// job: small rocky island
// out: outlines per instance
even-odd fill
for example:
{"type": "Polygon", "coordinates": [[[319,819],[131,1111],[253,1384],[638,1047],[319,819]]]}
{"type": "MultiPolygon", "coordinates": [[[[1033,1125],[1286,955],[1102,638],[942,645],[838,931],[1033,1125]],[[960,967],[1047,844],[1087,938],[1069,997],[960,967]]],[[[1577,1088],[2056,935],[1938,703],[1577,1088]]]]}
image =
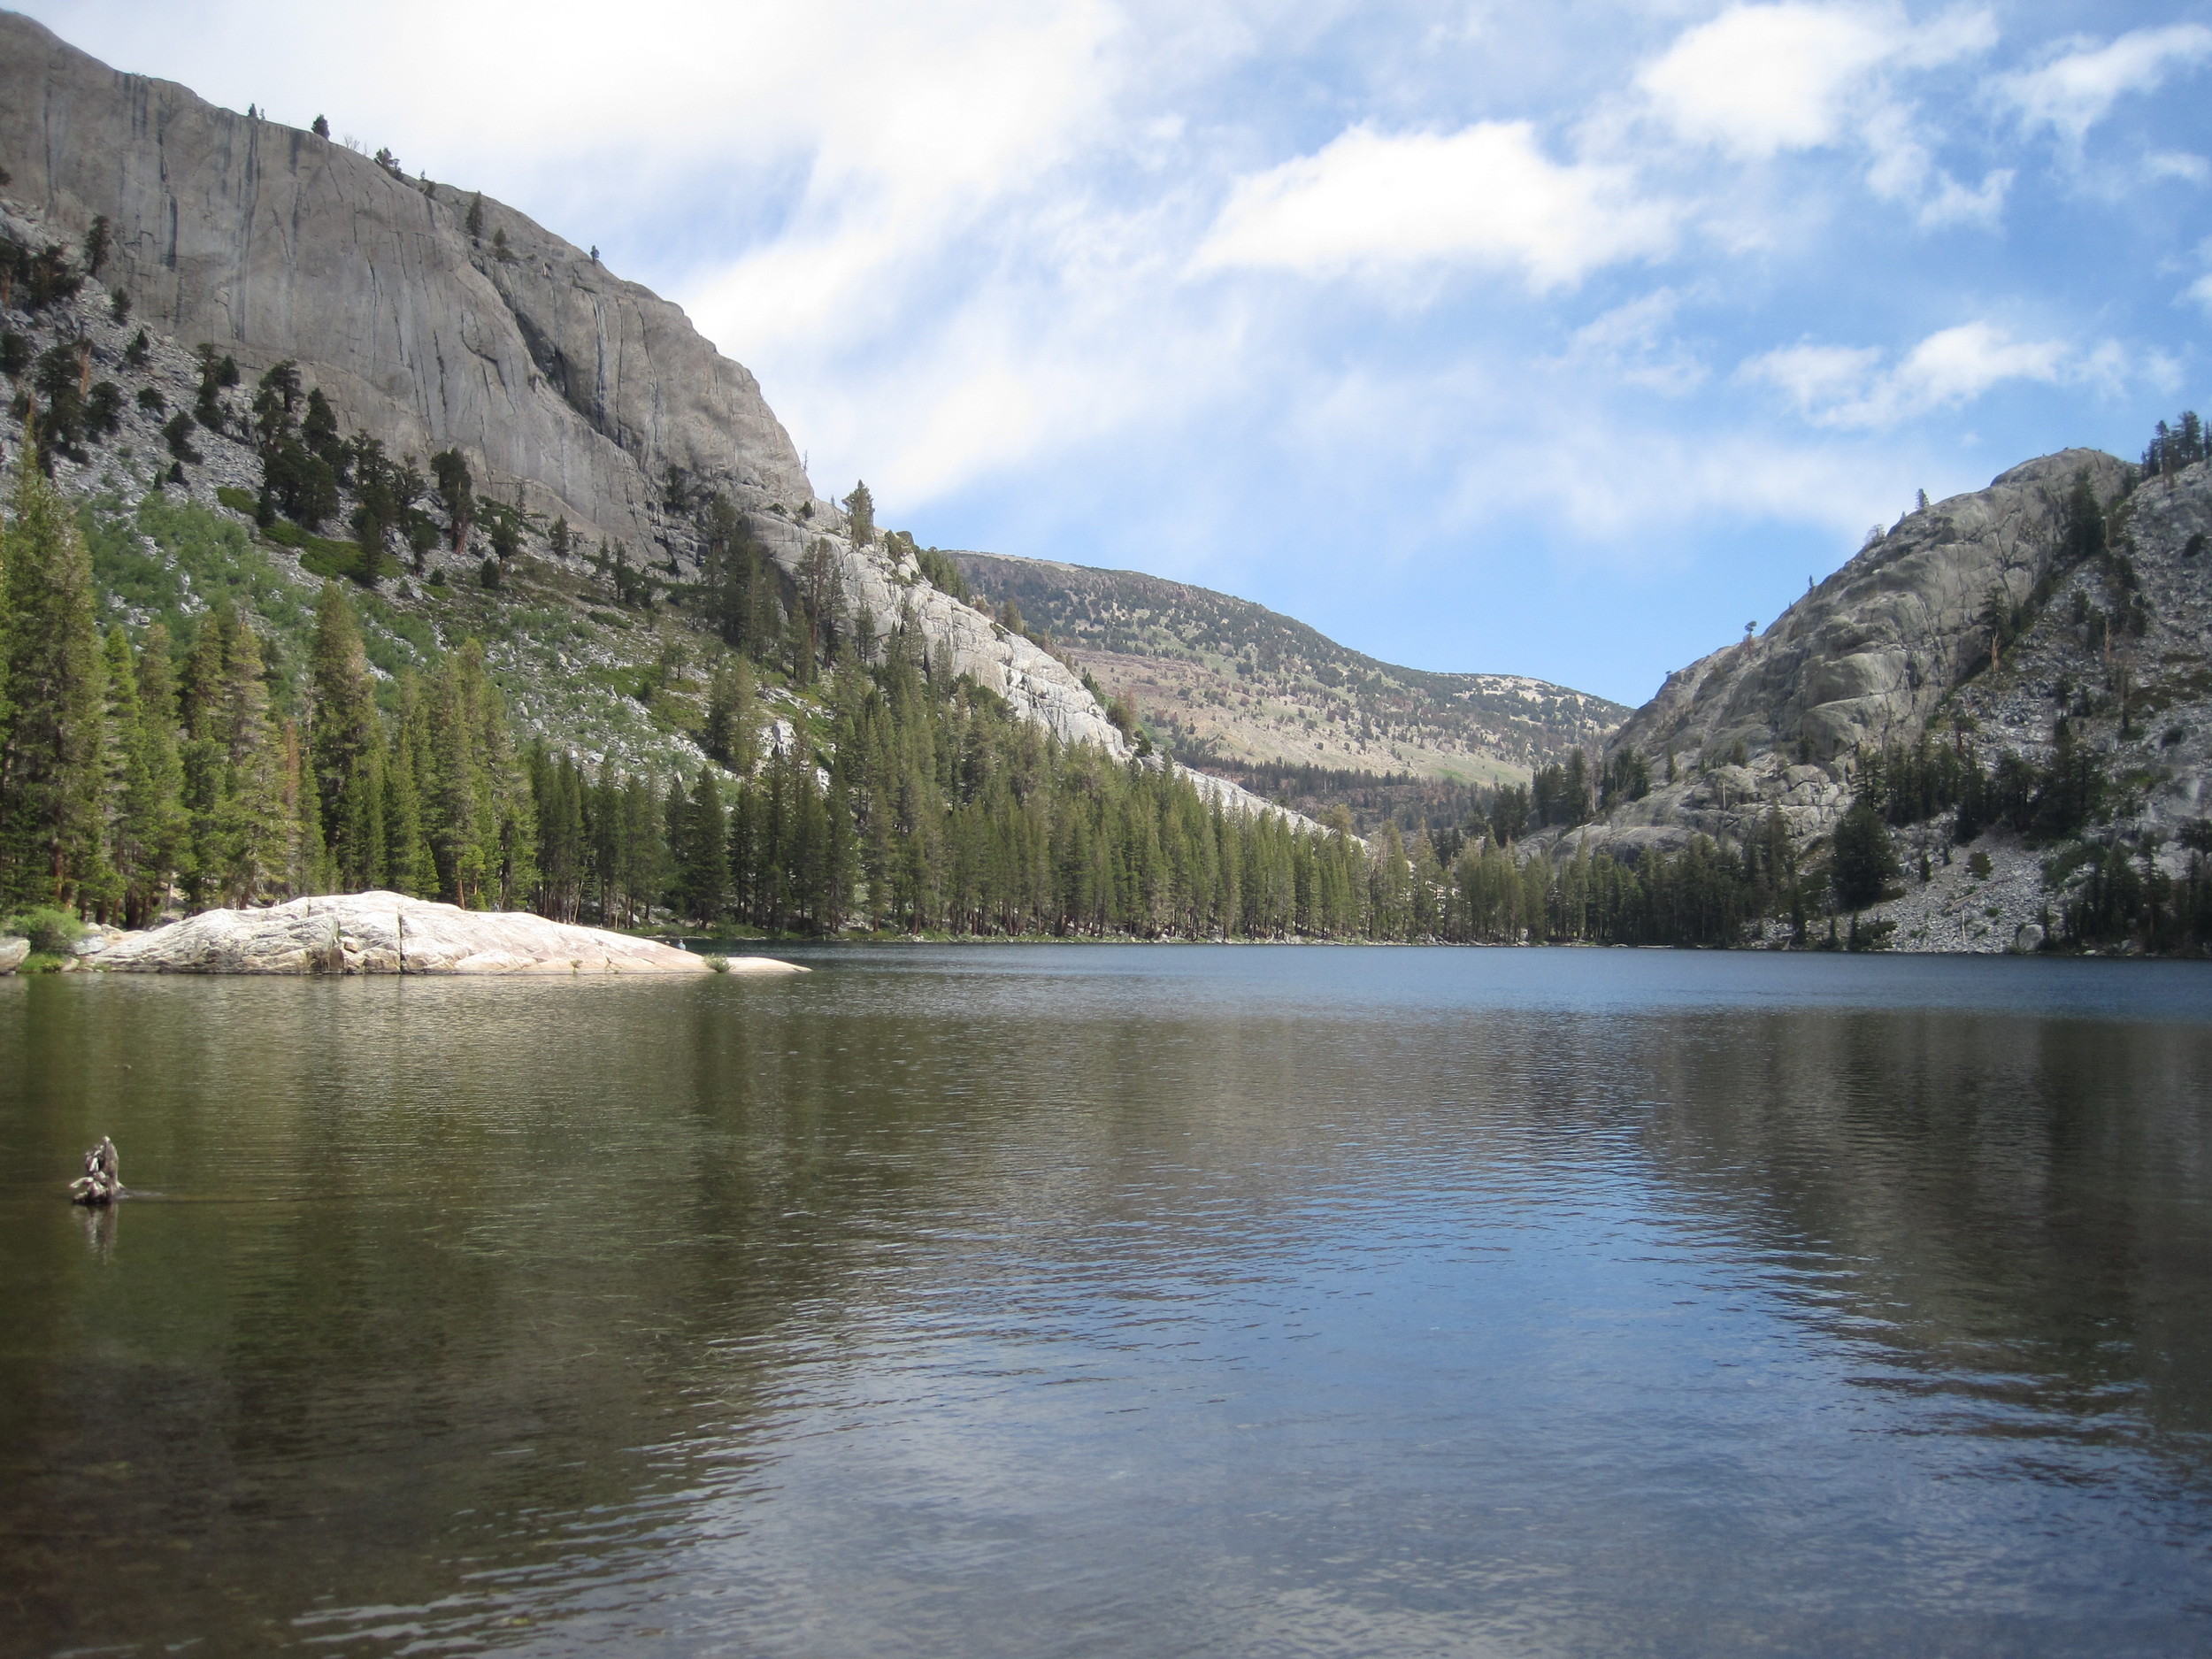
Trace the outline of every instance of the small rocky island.
{"type": "Polygon", "coordinates": [[[264,909],[211,910],[160,928],[121,934],[89,957],[87,965],[118,972],[235,974],[573,975],[705,973],[722,966],[732,973],[777,974],[808,972],[801,966],[765,957],[710,958],[659,942],[592,927],[554,922],[527,912],[482,912],[374,890],[351,895],[303,897],[264,909]]]}

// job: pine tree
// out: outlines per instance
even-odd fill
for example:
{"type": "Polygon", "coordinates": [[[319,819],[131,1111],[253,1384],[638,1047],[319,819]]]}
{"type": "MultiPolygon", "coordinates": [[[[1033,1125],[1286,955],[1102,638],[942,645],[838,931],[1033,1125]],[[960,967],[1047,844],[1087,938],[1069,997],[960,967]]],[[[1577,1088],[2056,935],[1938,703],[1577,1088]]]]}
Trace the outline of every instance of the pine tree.
{"type": "Polygon", "coordinates": [[[515,756],[501,697],[487,672],[481,644],[472,638],[440,664],[426,697],[426,763],[421,770],[425,826],[435,863],[439,890],[447,902],[474,908],[511,908],[518,904],[535,884],[535,811],[529,796],[528,780],[515,756]]]}
{"type": "Polygon", "coordinates": [[[1871,796],[1859,795],[1839,823],[1832,838],[1832,880],[1839,907],[1855,912],[1880,899],[1885,884],[1897,874],[1899,866],[1892,838],[1871,796]]]}
{"type": "Polygon", "coordinates": [[[493,872],[490,850],[497,842],[490,784],[480,749],[479,720],[472,702],[475,681],[457,654],[445,658],[432,680],[426,699],[427,749],[425,780],[425,827],[435,861],[440,898],[465,908],[488,908],[485,889],[493,872]]]}
{"type": "Polygon", "coordinates": [[[384,745],[366,657],[350,601],[335,582],[326,582],[318,602],[315,635],[311,659],[311,756],[318,817],[340,888],[352,892],[378,885],[388,867],[385,817],[384,745]]]}
{"type": "Polygon", "coordinates": [[[755,680],[751,664],[741,655],[718,664],[710,678],[702,746],[708,756],[742,778],[750,774],[757,757],[757,722],[755,680]]]}
{"type": "Polygon", "coordinates": [[[225,634],[235,628],[235,618],[227,604],[196,618],[192,649],[188,653],[179,697],[184,742],[180,745],[181,797],[186,829],[178,864],[188,906],[196,910],[214,901],[223,866],[219,819],[225,788],[225,747],[220,736],[225,634]]]}
{"type": "Polygon", "coordinates": [[[129,750],[122,769],[123,787],[116,810],[117,867],[124,878],[124,910],[127,926],[143,927],[160,911],[186,845],[186,823],[182,800],[183,772],[179,747],[177,699],[169,634],[162,624],[149,626],[134,664],[136,712],[135,727],[121,740],[129,750]]]}
{"type": "Polygon", "coordinates": [[[105,804],[109,838],[107,863],[115,878],[114,901],[131,926],[141,926],[150,907],[148,901],[159,879],[150,824],[153,789],[145,741],[149,715],[142,702],[135,664],[127,634],[117,626],[106,638],[104,672],[106,686],[108,797],[105,804]]]}
{"type": "Polygon", "coordinates": [[[720,920],[726,904],[728,883],[727,826],[713,769],[703,765],[687,801],[678,795],[672,838],[677,868],[677,903],[682,913],[710,927],[720,920]]]}
{"type": "Polygon", "coordinates": [[[254,628],[234,618],[226,632],[220,705],[214,736],[222,757],[221,790],[214,818],[215,879],[231,905],[243,905],[268,894],[291,870],[297,812],[288,810],[288,759],[270,711],[265,659],[254,628]]]}
{"type": "Polygon", "coordinates": [[[573,921],[579,917],[590,861],[585,823],[583,780],[572,756],[565,751],[556,760],[541,741],[532,746],[527,763],[537,818],[538,884],[535,907],[539,913],[557,920],[573,921]]]}
{"type": "Polygon", "coordinates": [[[419,679],[411,669],[400,676],[397,708],[385,766],[385,832],[387,864],[381,884],[390,890],[418,898],[438,890],[437,867],[426,833],[422,781],[428,747],[427,714],[419,679]]]}
{"type": "Polygon", "coordinates": [[[864,548],[872,544],[876,538],[872,496],[864,481],[859,481],[843,502],[849,515],[851,541],[856,548],[864,548]]]}
{"type": "Polygon", "coordinates": [[[456,554],[464,553],[477,510],[472,474],[465,457],[456,447],[432,455],[430,463],[441,505],[448,515],[451,548],[456,554]]]}
{"type": "Polygon", "coordinates": [[[19,464],[9,521],[0,527],[0,902],[74,906],[104,874],[104,676],[88,549],[65,501],[36,469],[27,442],[19,464]]]}

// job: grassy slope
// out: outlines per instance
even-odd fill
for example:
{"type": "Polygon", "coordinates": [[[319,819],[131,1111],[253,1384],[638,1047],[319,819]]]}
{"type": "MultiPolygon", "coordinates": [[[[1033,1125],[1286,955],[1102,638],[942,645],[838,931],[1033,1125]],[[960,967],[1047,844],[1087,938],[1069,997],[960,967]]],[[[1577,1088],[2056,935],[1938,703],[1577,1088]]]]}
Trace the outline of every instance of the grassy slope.
{"type": "MultiPolygon", "coordinates": [[[[428,666],[439,650],[479,638],[522,735],[541,736],[633,769],[695,769],[703,758],[687,734],[702,717],[705,673],[720,645],[686,620],[661,612],[622,611],[588,579],[526,557],[516,560],[499,593],[472,583],[427,584],[411,579],[377,592],[349,586],[371,659],[390,696],[400,672],[428,666]],[[664,657],[678,666],[664,675],[664,657]]],[[[110,494],[81,504],[106,624],[120,620],[135,630],[159,619],[182,647],[201,615],[227,601],[258,619],[279,705],[296,713],[311,641],[314,600],[323,579],[304,567],[302,553],[260,535],[245,514],[183,500],[173,490],[131,503],[110,494]]],[[[771,679],[768,711],[790,717],[797,706],[771,679]]]]}

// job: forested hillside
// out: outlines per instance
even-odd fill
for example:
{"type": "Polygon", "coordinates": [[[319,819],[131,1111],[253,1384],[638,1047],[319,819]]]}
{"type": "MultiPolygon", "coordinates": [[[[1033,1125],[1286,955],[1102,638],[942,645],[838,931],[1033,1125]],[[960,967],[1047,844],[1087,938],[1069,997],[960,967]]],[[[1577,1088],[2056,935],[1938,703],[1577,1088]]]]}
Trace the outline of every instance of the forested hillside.
{"type": "Polygon", "coordinates": [[[2201,421],[2190,412],[2154,430],[2139,464],[2093,450],[2069,450],[2010,469],[1981,491],[1918,505],[1770,626],[1680,671],[1612,739],[1604,761],[1540,837],[1553,849],[1633,861],[1706,841],[1748,859],[1755,844],[1787,844],[1864,941],[1919,949],[2200,949],[2208,939],[2206,856],[2212,853],[2212,469],[2201,421]]]}
{"type": "MultiPolygon", "coordinates": [[[[2201,810],[2167,841],[2146,820],[2186,809],[2201,774],[2206,466],[2154,448],[2150,481],[2123,467],[2111,502],[2079,466],[2017,597],[1984,608],[1990,644],[1938,701],[1949,736],[1769,766],[1810,801],[1857,802],[1826,836],[1747,787],[1757,772],[1710,739],[1664,757],[1620,741],[1601,764],[1577,747],[1519,783],[1377,805],[1363,844],[1340,803],[1325,831],[1248,807],[1159,762],[1061,741],[895,619],[879,635],[838,606],[826,559],[791,573],[733,532],[689,581],[611,542],[559,549],[573,532],[474,490],[458,454],[392,457],[369,435],[342,431],[319,388],[281,362],[254,379],[129,324],[127,296],[97,285],[97,249],[2,242],[0,360],[19,420],[0,551],[0,904],[134,922],[183,907],[367,885],[608,922],[826,933],[857,928],[1005,934],[1876,944],[1895,930],[1857,912],[1907,871],[1891,829],[1942,818],[1943,852],[2000,826],[2048,837],[2057,862],[2036,924],[2047,942],[2195,949],[2208,931],[2201,810]],[[2024,741],[2041,699],[2054,710],[2050,754],[1981,757],[1984,726],[2024,741]],[[1633,831],[1670,801],[1731,816],[1659,839],[1633,831]],[[2119,772],[2098,753],[2155,757],[2156,771],[2119,772]],[[2083,839],[2125,809],[2137,826],[2083,839]]],[[[1664,698],[1630,728],[1663,731],[1664,698]]],[[[1286,795],[1316,781],[1282,772],[1271,781],[1286,795]]]]}
{"type": "Polygon", "coordinates": [[[1572,747],[1601,741],[1629,712],[1616,703],[1540,680],[1511,675],[1430,672],[1390,665],[1336,643],[1306,624],[1230,595],[1141,573],[964,551],[949,556],[979,603],[1060,649],[1165,749],[1190,765],[1224,772],[1270,795],[1264,780],[1309,768],[1309,784],[1332,774],[1389,775],[1471,786],[1520,781],[1572,747]]]}
{"type": "Polygon", "coordinates": [[[834,933],[850,926],[1001,935],[1725,941],[1754,891],[1770,904],[1796,872],[1786,862],[1738,864],[1702,842],[1628,871],[1609,861],[1522,859],[1497,832],[1403,841],[1391,825],[1372,843],[1206,801],[1186,775],[1057,740],[966,677],[931,676],[905,630],[894,631],[877,665],[828,645],[822,738],[775,741],[755,716],[756,659],[735,652],[716,665],[705,738],[723,753],[689,775],[626,772],[541,741],[523,749],[472,639],[385,679],[370,662],[348,584],[326,578],[316,592],[301,659],[273,654],[255,618],[225,595],[173,635],[164,620],[100,629],[92,553],[67,501],[37,468],[35,446],[19,457],[0,541],[0,901],[41,938],[65,931],[73,915],[143,925],[168,910],[373,887],[625,926],[661,917],[697,928],[834,933]]]}
{"type": "MultiPolygon", "coordinates": [[[[583,256],[516,219],[513,239],[450,189],[129,77],[101,76],[23,19],[0,19],[58,65],[36,96],[108,118],[139,88],[177,116],[164,137],[123,123],[117,144],[155,143],[212,191],[257,146],[286,150],[285,190],[326,236],[362,188],[385,228],[419,214],[454,305],[486,298],[539,375],[424,417],[500,419],[501,397],[536,401],[473,444],[407,426],[341,364],[180,339],[144,316],[125,278],[150,275],[171,319],[232,303],[212,256],[179,277],[153,250],[145,175],[130,173],[130,238],[70,190],[103,188],[100,168],[42,150],[42,204],[14,196],[0,155],[0,915],[32,916],[44,938],[78,917],[144,924],[180,910],[368,886],[628,926],[833,934],[839,932],[2200,950],[2212,929],[2205,773],[2212,764],[2212,461],[2194,416],[2157,432],[2139,466],[2084,450],[2046,458],[1901,520],[1766,632],[1685,669],[1636,715],[1542,682],[1393,669],[1255,605],[1148,577],[930,549],[879,525],[865,485],[818,502],[743,372],[717,357],[697,370],[716,389],[671,426],[648,398],[595,403],[536,323],[522,254],[589,284],[583,256]],[[589,450],[579,507],[488,455],[558,477],[563,444],[589,450]],[[1174,764],[1159,749],[1216,763],[1308,818],[1174,764]]],[[[653,296],[624,286],[621,299],[679,364],[706,349],[653,296]]],[[[236,280],[275,295],[311,280],[247,236],[236,280]]]]}
{"type": "Polygon", "coordinates": [[[390,458],[373,438],[341,433],[319,390],[282,363],[249,384],[212,351],[189,357],[189,403],[161,390],[180,351],[125,325],[122,296],[93,289],[94,250],[0,243],[8,320],[0,350],[21,428],[0,544],[0,906],[143,924],[164,911],[366,887],[630,925],[661,919],[700,928],[1276,934],[1356,927],[1352,890],[1365,849],[1166,766],[1060,738],[943,657],[903,618],[878,636],[838,605],[826,559],[789,580],[758,548],[733,534],[691,583],[646,569],[609,543],[574,568],[530,550],[571,534],[473,491],[459,456],[390,458]]]}

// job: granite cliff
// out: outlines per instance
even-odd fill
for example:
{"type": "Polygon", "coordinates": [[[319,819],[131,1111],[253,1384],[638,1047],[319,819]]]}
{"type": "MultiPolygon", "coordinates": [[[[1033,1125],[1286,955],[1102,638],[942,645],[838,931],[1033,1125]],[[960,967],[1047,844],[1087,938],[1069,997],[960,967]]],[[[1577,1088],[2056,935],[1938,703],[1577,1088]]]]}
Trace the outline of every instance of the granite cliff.
{"type": "Polygon", "coordinates": [[[1882,790],[1882,768],[1911,751],[2002,775],[2010,767],[2019,806],[1972,822],[1941,800],[1913,811],[1888,803],[1903,877],[1868,914],[1874,924],[1894,923],[1901,947],[2007,949],[2040,940],[2053,913],[2085,878],[2084,847],[2122,846],[2147,870],[2178,877],[2212,841],[2212,462],[2162,468],[2154,476],[2099,450],[2069,449],[2008,469],[1984,489],[1917,507],[1794,603],[1763,633],[1714,652],[1675,673],[1605,746],[1602,771],[1616,778],[1631,761],[1649,773],[1648,791],[1614,801],[1586,825],[1546,832],[1555,856],[1580,848],[1630,857],[1703,836],[1742,845],[1778,816],[1798,848],[1816,861],[1854,799],[1882,790]],[[2062,764],[2084,768],[2094,805],[2060,827],[2028,823],[2031,795],[2062,764]]]}
{"type": "Polygon", "coordinates": [[[816,496],[793,444],[748,370],[718,354],[675,307],[501,203],[403,172],[314,134],[213,106],[178,84],[111,69],[23,16],[0,11],[0,166],[12,175],[0,199],[15,231],[76,246],[98,218],[108,221],[107,285],[132,296],[134,317],[187,349],[206,344],[234,358],[248,379],[287,358],[330,400],[345,429],[378,436],[396,456],[458,448],[481,489],[534,515],[530,552],[550,564],[585,565],[546,545],[544,526],[564,518],[581,548],[603,536],[683,577],[697,575],[705,537],[694,507],[718,492],[787,574],[818,540],[830,548],[848,607],[883,626],[910,617],[936,663],[973,678],[1062,737],[1126,755],[1126,742],[1071,670],[928,583],[910,553],[878,540],[858,546],[837,507],[816,496]]]}

